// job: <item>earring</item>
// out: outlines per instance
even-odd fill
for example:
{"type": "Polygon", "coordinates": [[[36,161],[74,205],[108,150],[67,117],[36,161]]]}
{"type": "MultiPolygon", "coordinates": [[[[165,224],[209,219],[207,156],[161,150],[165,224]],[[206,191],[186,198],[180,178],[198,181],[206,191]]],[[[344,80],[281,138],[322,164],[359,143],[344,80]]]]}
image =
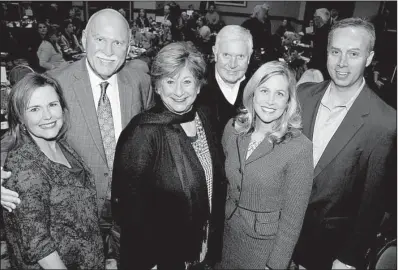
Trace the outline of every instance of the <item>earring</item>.
{"type": "Polygon", "coordinates": [[[22,124],[20,125],[22,130],[25,132],[26,132],[26,128],[24,124],[22,124]]]}

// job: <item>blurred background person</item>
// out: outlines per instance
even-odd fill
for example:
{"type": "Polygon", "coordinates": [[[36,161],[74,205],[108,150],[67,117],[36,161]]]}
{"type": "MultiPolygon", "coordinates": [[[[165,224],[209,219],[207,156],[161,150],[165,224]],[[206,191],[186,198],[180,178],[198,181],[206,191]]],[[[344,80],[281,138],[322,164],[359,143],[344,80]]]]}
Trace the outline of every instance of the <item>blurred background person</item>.
{"type": "Polygon", "coordinates": [[[316,10],[314,14],[315,34],[314,32],[313,41],[312,56],[310,62],[307,64],[308,68],[317,69],[321,71],[324,78],[326,80],[330,79],[329,73],[328,73],[326,65],[327,61],[327,48],[328,36],[330,28],[329,19],[330,21],[330,12],[326,8],[322,8],[316,10]]]}
{"type": "Polygon", "coordinates": [[[39,268],[50,269],[104,269],[104,262],[103,245],[100,233],[95,186],[92,174],[81,158],[68,144],[64,139],[69,122],[68,109],[60,87],[56,81],[46,76],[33,73],[27,75],[15,85],[11,93],[9,103],[9,120],[10,128],[7,134],[6,140],[2,140],[2,148],[6,146],[8,153],[5,168],[12,171],[12,175],[7,181],[5,186],[19,193],[20,203],[17,209],[12,212],[3,212],[5,225],[6,238],[11,265],[15,269],[35,269],[39,268]]]}
{"type": "Polygon", "coordinates": [[[337,22],[340,18],[339,17],[339,11],[335,9],[331,9],[330,14],[330,24],[331,26],[337,22]]]}
{"type": "Polygon", "coordinates": [[[138,16],[135,21],[137,25],[138,28],[143,28],[150,27],[149,21],[147,17],[147,15],[145,9],[140,9],[138,16]]]}
{"type": "Polygon", "coordinates": [[[266,4],[261,5],[256,5],[253,10],[251,17],[245,21],[243,23],[241,26],[249,30],[253,38],[253,49],[255,53],[259,52],[262,48],[264,51],[264,61],[266,62],[274,59],[273,52],[273,47],[271,27],[271,23],[269,17],[269,13],[270,7],[266,4]]]}
{"type": "Polygon", "coordinates": [[[39,60],[39,65],[46,70],[50,70],[54,69],[59,68],[66,65],[68,63],[64,60],[60,45],[58,43],[62,34],[58,27],[51,27],[48,31],[46,38],[42,42],[39,47],[37,51],[37,55],[39,60]]]}
{"type": "Polygon", "coordinates": [[[195,44],[202,52],[203,53],[208,55],[212,53],[212,45],[210,41],[211,37],[211,32],[210,28],[206,25],[208,23],[207,22],[204,16],[198,18],[197,23],[196,41],[195,44]]]}
{"type": "Polygon", "coordinates": [[[85,51],[78,41],[76,36],[74,33],[74,26],[71,20],[65,20],[63,24],[61,37],[59,41],[64,57],[71,61],[71,55],[78,53],[85,51]]]}
{"type": "Polygon", "coordinates": [[[185,43],[172,43],[163,48],[156,56],[151,71],[154,89],[158,95],[156,105],[149,110],[134,117],[123,131],[118,142],[115,157],[112,186],[112,210],[121,228],[121,269],[129,269],[133,266],[138,269],[150,269],[155,265],[160,269],[187,269],[206,269],[220,259],[225,192],[225,181],[223,171],[223,159],[221,149],[213,130],[214,123],[209,116],[209,111],[195,104],[196,97],[205,81],[206,63],[196,48],[185,43]]]}
{"type": "Polygon", "coordinates": [[[33,34],[31,39],[27,40],[28,43],[27,48],[28,46],[29,58],[29,63],[33,68],[37,70],[40,66],[39,61],[37,54],[38,49],[42,42],[46,37],[48,33],[48,28],[44,21],[39,21],[36,26],[36,32],[33,34]]]}
{"type": "Polygon", "coordinates": [[[222,143],[226,158],[225,169],[229,184],[227,194],[223,246],[223,254],[221,263],[215,268],[224,269],[285,269],[289,267],[294,248],[299,236],[311,192],[313,176],[312,143],[301,131],[301,119],[299,106],[296,93],[296,83],[295,76],[286,63],[274,61],[265,64],[260,67],[248,82],[243,95],[243,109],[238,116],[227,123],[222,139],[222,143]]]}
{"type": "Polygon", "coordinates": [[[275,33],[276,34],[280,37],[284,37],[283,36],[286,31],[291,32],[295,32],[295,30],[293,26],[292,26],[290,21],[286,18],[284,18],[281,25],[278,28],[275,33]]]}
{"type": "Polygon", "coordinates": [[[159,46],[165,46],[173,42],[172,32],[171,31],[172,23],[168,20],[167,20],[163,22],[162,27],[162,32],[159,39],[159,46]]]}
{"type": "Polygon", "coordinates": [[[218,27],[219,22],[220,24],[220,17],[217,11],[216,12],[216,7],[214,3],[210,3],[212,4],[209,4],[208,10],[205,16],[205,18],[207,22],[207,24],[212,31],[215,31],[218,27]]]}

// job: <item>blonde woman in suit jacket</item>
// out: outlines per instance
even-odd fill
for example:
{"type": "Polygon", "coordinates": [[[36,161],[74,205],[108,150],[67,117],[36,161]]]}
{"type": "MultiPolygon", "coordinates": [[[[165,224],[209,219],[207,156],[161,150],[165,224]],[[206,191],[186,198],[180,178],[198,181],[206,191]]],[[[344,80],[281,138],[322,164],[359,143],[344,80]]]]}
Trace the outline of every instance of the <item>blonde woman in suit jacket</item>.
{"type": "Polygon", "coordinates": [[[273,61],[265,64],[259,68],[248,83],[244,91],[243,100],[244,109],[235,119],[231,119],[226,126],[222,140],[224,151],[226,155],[226,173],[229,182],[225,216],[226,220],[225,224],[222,262],[216,267],[223,269],[286,269],[289,265],[294,248],[299,236],[312,187],[313,175],[312,142],[301,133],[301,117],[296,95],[296,83],[293,73],[285,63],[273,61]]]}

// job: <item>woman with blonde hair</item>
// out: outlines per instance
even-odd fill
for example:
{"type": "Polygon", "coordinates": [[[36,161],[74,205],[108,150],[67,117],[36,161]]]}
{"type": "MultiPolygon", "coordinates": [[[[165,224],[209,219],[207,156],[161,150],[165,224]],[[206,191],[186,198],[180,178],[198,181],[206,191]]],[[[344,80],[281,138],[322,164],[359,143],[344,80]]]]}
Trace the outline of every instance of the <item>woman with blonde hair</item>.
{"type": "Polygon", "coordinates": [[[243,96],[244,109],[235,119],[231,119],[226,126],[222,140],[223,147],[226,157],[225,169],[229,184],[227,194],[222,262],[217,266],[222,269],[286,269],[289,265],[290,260],[301,229],[311,190],[313,177],[312,144],[300,131],[301,125],[300,111],[296,93],[296,83],[295,76],[286,63],[274,61],[265,64],[258,69],[252,77],[245,88],[243,96]]]}

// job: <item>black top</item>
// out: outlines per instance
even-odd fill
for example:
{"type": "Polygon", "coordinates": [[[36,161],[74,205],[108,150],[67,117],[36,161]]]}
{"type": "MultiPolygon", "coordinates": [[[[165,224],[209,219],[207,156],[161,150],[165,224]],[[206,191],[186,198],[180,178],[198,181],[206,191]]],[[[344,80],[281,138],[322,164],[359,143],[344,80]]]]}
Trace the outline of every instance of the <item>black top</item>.
{"type": "Polygon", "coordinates": [[[149,21],[148,18],[145,18],[141,19],[141,17],[137,17],[135,21],[138,27],[139,28],[150,27],[149,21]]]}
{"type": "Polygon", "coordinates": [[[213,187],[212,210],[209,217],[209,208],[205,174],[202,166],[192,146],[190,139],[181,128],[180,123],[193,120],[195,116],[195,109],[182,116],[171,113],[161,103],[151,109],[134,117],[126,127],[121,134],[116,148],[112,184],[112,210],[114,217],[121,227],[121,246],[120,255],[122,269],[131,269],[132,264],[136,269],[150,269],[153,265],[171,262],[183,262],[197,259],[199,255],[203,238],[203,227],[209,219],[210,225],[207,259],[214,262],[221,258],[221,247],[225,197],[225,179],[223,167],[224,159],[222,152],[214,133],[208,116],[209,110],[202,108],[198,108],[197,113],[203,125],[213,164],[213,187]],[[176,155],[180,158],[181,166],[177,165],[176,155]],[[172,136],[174,140],[170,141],[168,135],[172,136]]]}
{"type": "Polygon", "coordinates": [[[200,94],[199,94],[197,103],[203,105],[207,106],[211,111],[211,116],[213,120],[217,122],[217,127],[216,131],[218,135],[220,142],[225,126],[229,119],[236,116],[239,112],[239,109],[243,106],[242,102],[243,92],[246,85],[249,79],[247,75],[245,80],[240,83],[239,91],[236,100],[234,104],[230,104],[224,95],[219,86],[215,76],[215,67],[214,65],[209,68],[208,73],[207,84],[201,90],[200,94]]]}

